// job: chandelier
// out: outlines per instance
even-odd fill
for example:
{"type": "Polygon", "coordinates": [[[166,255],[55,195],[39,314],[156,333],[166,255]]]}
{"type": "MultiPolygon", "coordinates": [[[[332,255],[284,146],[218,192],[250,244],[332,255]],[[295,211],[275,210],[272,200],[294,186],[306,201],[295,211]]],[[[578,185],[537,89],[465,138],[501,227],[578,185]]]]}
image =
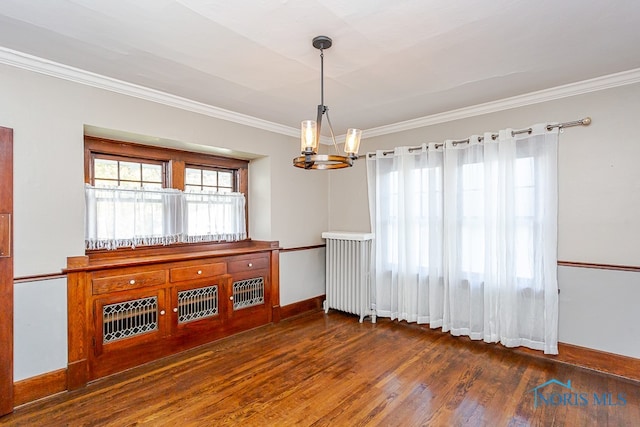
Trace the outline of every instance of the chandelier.
{"type": "Polygon", "coordinates": [[[333,129],[331,123],[328,112],[328,108],[324,103],[324,84],[323,61],[324,57],[323,50],[332,47],[332,39],[326,36],[318,36],[313,39],[312,43],[315,48],[320,50],[321,90],[321,98],[320,105],[317,106],[317,117],[316,121],[310,120],[304,120],[301,124],[301,156],[297,157],[293,159],[293,165],[300,168],[309,169],[337,169],[353,166],[353,160],[358,158],[358,152],[362,131],[358,129],[348,129],[344,146],[345,155],[340,155],[318,154],[318,148],[320,140],[322,117],[326,115],[327,122],[335,150],[338,151],[333,129]]]}

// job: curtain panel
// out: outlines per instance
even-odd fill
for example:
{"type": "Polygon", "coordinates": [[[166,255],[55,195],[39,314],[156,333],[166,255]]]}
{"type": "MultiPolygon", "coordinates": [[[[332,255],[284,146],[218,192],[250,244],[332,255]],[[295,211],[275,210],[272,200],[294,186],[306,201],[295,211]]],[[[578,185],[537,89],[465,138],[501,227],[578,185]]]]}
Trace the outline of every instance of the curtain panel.
{"type": "Polygon", "coordinates": [[[122,247],[133,247],[144,245],[164,245],[182,242],[233,241],[246,239],[245,208],[245,199],[243,193],[185,193],[179,190],[167,188],[161,189],[134,189],[118,187],[94,187],[86,184],[85,191],[85,249],[116,249],[122,247]]]}
{"type": "Polygon", "coordinates": [[[246,239],[245,214],[245,198],[243,193],[203,193],[189,192],[184,194],[186,213],[185,241],[190,242],[219,241],[234,241],[246,239]]]}
{"type": "Polygon", "coordinates": [[[524,346],[557,355],[558,303],[557,270],[557,129],[550,131],[542,124],[533,126],[530,134],[513,134],[511,128],[500,131],[498,135],[470,136],[468,144],[447,141],[443,144],[424,144],[418,148],[398,147],[392,155],[379,151],[367,158],[367,167],[370,215],[375,236],[373,285],[375,292],[375,309],[378,316],[418,323],[429,323],[430,327],[488,342],[499,342],[508,347],[524,346]]]}

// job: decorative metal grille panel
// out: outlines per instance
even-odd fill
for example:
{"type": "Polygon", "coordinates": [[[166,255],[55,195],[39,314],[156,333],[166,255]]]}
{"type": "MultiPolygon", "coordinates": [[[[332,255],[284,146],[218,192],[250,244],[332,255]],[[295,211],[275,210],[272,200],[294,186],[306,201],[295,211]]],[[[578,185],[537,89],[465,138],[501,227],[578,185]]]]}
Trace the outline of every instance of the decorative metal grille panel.
{"type": "Polygon", "coordinates": [[[157,330],[158,328],[158,302],[156,296],[106,305],[103,306],[103,343],[107,343],[157,330]]]}
{"type": "Polygon", "coordinates": [[[204,318],[214,316],[218,314],[218,285],[182,291],[178,291],[178,323],[185,323],[204,318]]]}
{"type": "Polygon", "coordinates": [[[263,277],[249,279],[238,281],[233,283],[233,309],[237,310],[253,306],[259,305],[264,303],[264,281],[263,277]]]}

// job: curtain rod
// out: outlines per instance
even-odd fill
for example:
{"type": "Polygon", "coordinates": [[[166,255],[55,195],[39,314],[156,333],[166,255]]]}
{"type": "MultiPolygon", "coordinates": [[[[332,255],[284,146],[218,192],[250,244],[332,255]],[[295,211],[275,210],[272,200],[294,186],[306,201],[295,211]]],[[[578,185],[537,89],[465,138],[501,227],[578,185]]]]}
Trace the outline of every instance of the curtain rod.
{"type": "MultiPolygon", "coordinates": [[[[555,128],[563,129],[564,128],[576,126],[586,126],[590,125],[592,120],[589,116],[582,119],[573,121],[572,121],[549,125],[545,128],[549,131],[555,128]]],[[[532,128],[526,128],[512,131],[512,136],[519,134],[528,133],[532,133],[532,128]]],[[[467,139],[453,140],[452,143],[454,146],[460,144],[469,143],[470,139],[466,138],[467,139]]],[[[414,147],[409,147],[407,151],[411,152],[421,150],[423,146],[418,146],[414,147]]],[[[395,150],[389,150],[387,151],[383,151],[383,155],[393,154],[395,150]]],[[[445,145],[443,143],[436,143],[434,148],[439,148],[445,145]]],[[[495,139],[500,135],[496,134],[492,134],[492,139],[495,139]]],[[[368,157],[373,157],[376,153],[368,153],[368,157]]],[[[480,136],[478,141],[483,141],[485,137],[480,136]]]]}

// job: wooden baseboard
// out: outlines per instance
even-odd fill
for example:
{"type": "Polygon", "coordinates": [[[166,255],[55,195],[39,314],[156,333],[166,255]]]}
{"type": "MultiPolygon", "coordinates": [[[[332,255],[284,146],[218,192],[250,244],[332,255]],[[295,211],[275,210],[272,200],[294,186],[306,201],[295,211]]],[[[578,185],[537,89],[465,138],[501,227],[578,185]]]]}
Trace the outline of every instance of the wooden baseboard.
{"type": "Polygon", "coordinates": [[[14,407],[46,397],[67,390],[67,369],[61,369],[40,375],[22,380],[14,383],[14,407]]]}
{"type": "Polygon", "coordinates": [[[322,305],[324,300],[326,299],[325,295],[321,295],[316,297],[301,301],[281,307],[280,311],[280,315],[281,319],[284,319],[302,314],[308,312],[316,311],[322,309],[322,305]]]}
{"type": "Polygon", "coordinates": [[[558,343],[558,355],[546,355],[539,351],[522,348],[515,349],[515,351],[525,353],[537,357],[548,359],[560,363],[567,364],[621,377],[636,381],[640,381],[640,359],[597,350],[565,343],[558,343]]]}
{"type": "MultiPolygon", "coordinates": [[[[640,382],[640,358],[635,358],[631,357],[565,343],[558,342],[558,355],[551,355],[545,354],[541,351],[523,347],[509,348],[496,344],[484,343],[484,341],[476,341],[463,336],[455,338],[462,339],[467,339],[471,344],[492,345],[497,345],[506,351],[512,351],[538,358],[546,359],[559,363],[575,366],[625,378],[631,380],[640,382]]],[[[440,328],[436,329],[431,329],[428,324],[423,324],[418,326],[432,333],[449,335],[449,332],[442,332],[440,328]]]]}

